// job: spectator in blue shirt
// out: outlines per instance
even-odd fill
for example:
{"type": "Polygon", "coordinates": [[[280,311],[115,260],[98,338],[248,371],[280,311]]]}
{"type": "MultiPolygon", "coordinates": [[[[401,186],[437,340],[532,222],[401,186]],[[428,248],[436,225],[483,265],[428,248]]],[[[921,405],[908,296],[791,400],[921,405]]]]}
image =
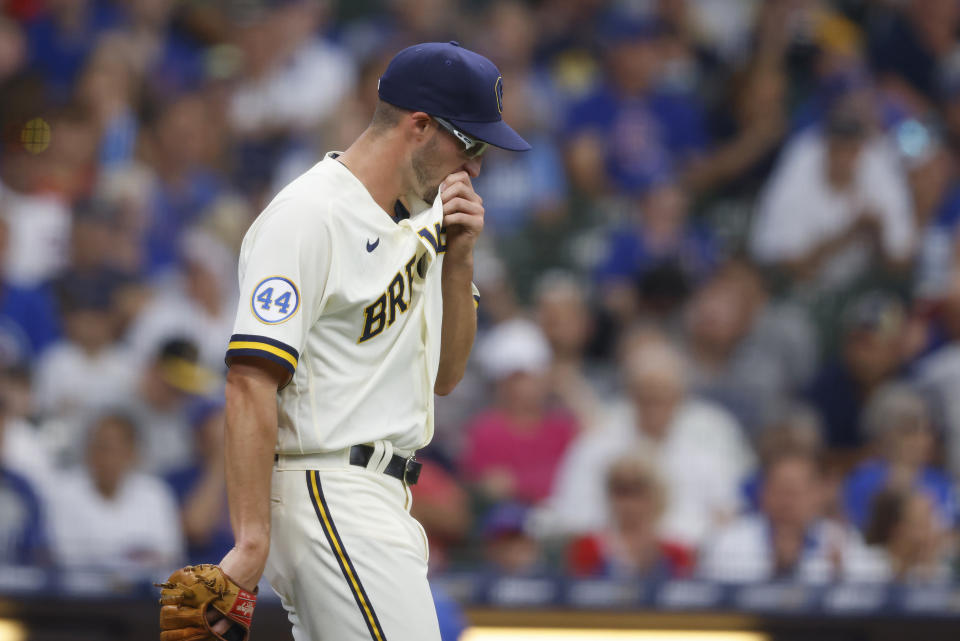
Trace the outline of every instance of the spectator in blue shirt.
{"type": "Polygon", "coordinates": [[[610,231],[605,259],[598,268],[597,275],[601,282],[622,279],[640,279],[649,271],[666,263],[676,263],[690,286],[710,273],[716,265],[718,257],[717,245],[710,232],[689,222],[688,201],[678,184],[668,179],[655,184],[637,201],[630,221],[610,231]]]}
{"type": "Polygon", "coordinates": [[[192,9],[172,0],[135,0],[123,3],[123,34],[129,36],[128,46],[132,48],[138,67],[137,72],[142,74],[144,82],[156,96],[168,95],[198,88],[205,77],[205,69],[200,46],[189,32],[189,14],[192,9]],[[181,20],[176,23],[171,22],[175,11],[179,11],[181,20]]]}
{"type": "Polygon", "coordinates": [[[0,416],[0,565],[30,565],[42,563],[48,559],[42,505],[37,493],[26,478],[12,471],[3,464],[2,449],[4,441],[4,419],[0,416]]]}
{"type": "Polygon", "coordinates": [[[233,546],[234,539],[229,520],[223,464],[223,445],[224,411],[222,402],[204,399],[196,402],[190,411],[190,421],[195,431],[198,460],[167,475],[166,479],[176,495],[187,542],[187,554],[189,563],[203,563],[206,559],[223,557],[233,546]]]}
{"type": "Polygon", "coordinates": [[[28,481],[24,477],[0,465],[0,565],[34,565],[46,558],[46,547],[43,531],[40,500],[28,481]]]}
{"type": "Polygon", "coordinates": [[[627,16],[611,15],[603,24],[602,29],[609,80],[571,108],[567,118],[568,157],[572,178],[576,186],[589,193],[606,192],[635,192],[649,186],[653,179],[664,174],[682,171],[686,162],[705,149],[707,141],[701,106],[694,96],[678,91],[666,91],[659,86],[662,62],[661,48],[662,30],[657,22],[636,20],[627,16]]]}
{"type": "Polygon", "coordinates": [[[603,304],[609,313],[622,324],[628,323],[642,304],[647,312],[666,314],[674,310],[715,267],[719,259],[717,243],[709,231],[691,224],[688,219],[688,201],[680,187],[669,179],[653,186],[634,203],[630,218],[609,231],[602,258],[595,270],[595,277],[601,286],[603,304]]]}
{"type": "Polygon", "coordinates": [[[119,16],[112,3],[101,0],[62,0],[47,3],[47,11],[27,26],[27,33],[29,42],[31,67],[43,74],[55,96],[64,98],[68,96],[75,79],[102,32],[118,24],[119,16]]]}
{"type": "Polygon", "coordinates": [[[56,314],[56,307],[48,289],[44,287],[30,288],[23,288],[0,282],[0,318],[6,318],[23,330],[29,340],[30,346],[34,355],[38,354],[60,336],[60,324],[56,314]]]}
{"type": "Polygon", "coordinates": [[[862,425],[871,440],[875,456],[859,465],[846,480],[844,488],[844,501],[848,518],[861,529],[866,527],[875,495],[890,486],[905,489],[913,488],[923,492],[929,496],[943,524],[949,526],[956,521],[956,499],[952,481],[948,475],[931,464],[935,441],[927,405],[923,397],[907,384],[891,383],[876,391],[864,410],[862,425]]]}
{"type": "Polygon", "coordinates": [[[177,259],[178,242],[185,229],[198,221],[223,191],[223,182],[220,176],[209,168],[209,155],[213,152],[210,145],[220,142],[207,131],[209,121],[214,115],[209,104],[199,94],[180,97],[169,103],[154,125],[150,139],[152,166],[158,177],[151,198],[148,228],[144,238],[148,273],[155,274],[174,265],[177,259]]]}
{"type": "Polygon", "coordinates": [[[807,399],[820,414],[825,426],[825,441],[829,447],[849,453],[863,445],[865,440],[858,429],[862,411],[872,394],[884,384],[894,378],[902,365],[906,320],[902,303],[894,296],[881,292],[868,292],[853,300],[842,313],[841,326],[843,336],[840,357],[826,364],[814,378],[807,392],[807,399]]]}
{"type": "Polygon", "coordinates": [[[879,75],[885,88],[919,112],[926,111],[940,96],[940,81],[944,69],[949,68],[951,56],[955,50],[956,31],[960,23],[960,7],[957,3],[934,0],[914,0],[908,3],[901,3],[901,8],[886,19],[871,21],[869,52],[872,65],[879,75]]]}

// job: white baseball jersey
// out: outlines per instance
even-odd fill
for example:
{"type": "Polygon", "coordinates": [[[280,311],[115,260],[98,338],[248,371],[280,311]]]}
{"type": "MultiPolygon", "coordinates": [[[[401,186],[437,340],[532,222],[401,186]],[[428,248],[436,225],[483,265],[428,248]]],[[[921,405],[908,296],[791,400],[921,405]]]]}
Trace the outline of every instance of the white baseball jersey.
{"type": "Polygon", "coordinates": [[[277,451],[282,454],[302,454],[335,451],[357,444],[386,440],[402,453],[414,451],[429,442],[433,433],[433,389],[439,362],[442,313],[441,272],[445,247],[440,196],[431,205],[424,203],[406,219],[395,221],[375,202],[361,182],[332,153],[281,191],[254,222],[243,240],[239,264],[240,302],[226,358],[254,354],[285,366],[291,377],[279,392],[279,433],[277,451]]]}

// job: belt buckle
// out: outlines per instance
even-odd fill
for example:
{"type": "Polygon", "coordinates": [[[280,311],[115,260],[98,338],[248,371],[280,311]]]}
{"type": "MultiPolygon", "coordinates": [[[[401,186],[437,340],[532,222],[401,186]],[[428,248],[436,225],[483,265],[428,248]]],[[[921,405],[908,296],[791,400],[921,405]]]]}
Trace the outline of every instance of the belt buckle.
{"type": "Polygon", "coordinates": [[[416,460],[415,456],[412,456],[405,461],[403,480],[405,484],[410,485],[416,484],[419,478],[423,464],[416,460]]]}

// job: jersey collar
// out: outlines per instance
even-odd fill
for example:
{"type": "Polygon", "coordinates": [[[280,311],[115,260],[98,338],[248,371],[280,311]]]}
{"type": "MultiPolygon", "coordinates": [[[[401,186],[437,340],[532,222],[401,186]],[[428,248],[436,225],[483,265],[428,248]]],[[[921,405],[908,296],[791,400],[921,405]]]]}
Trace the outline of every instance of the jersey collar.
{"type": "MultiPolygon", "coordinates": [[[[325,154],[323,161],[331,164],[357,191],[362,193],[368,204],[375,209],[378,214],[383,214],[376,217],[379,224],[389,221],[395,224],[408,225],[412,227],[418,227],[428,223],[432,224],[434,216],[432,212],[436,207],[439,195],[432,205],[416,198],[411,199],[410,210],[398,200],[394,206],[394,211],[392,215],[382,209],[372,197],[366,187],[338,158],[343,153],[338,151],[330,151],[325,154]]],[[[440,210],[442,219],[442,204],[440,210]]]]}

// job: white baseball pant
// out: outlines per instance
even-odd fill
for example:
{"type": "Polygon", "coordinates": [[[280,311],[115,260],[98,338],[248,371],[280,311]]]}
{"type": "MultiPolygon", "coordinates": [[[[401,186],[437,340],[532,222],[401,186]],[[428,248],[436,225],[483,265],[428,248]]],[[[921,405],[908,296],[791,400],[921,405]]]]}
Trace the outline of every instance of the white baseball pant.
{"type": "Polygon", "coordinates": [[[271,546],[265,576],[280,597],[293,627],[295,641],[440,641],[438,621],[427,578],[428,546],[423,528],[410,514],[411,490],[399,480],[381,473],[393,453],[390,443],[378,442],[367,468],[348,464],[348,452],[279,458],[273,471],[271,501],[271,546]]]}

